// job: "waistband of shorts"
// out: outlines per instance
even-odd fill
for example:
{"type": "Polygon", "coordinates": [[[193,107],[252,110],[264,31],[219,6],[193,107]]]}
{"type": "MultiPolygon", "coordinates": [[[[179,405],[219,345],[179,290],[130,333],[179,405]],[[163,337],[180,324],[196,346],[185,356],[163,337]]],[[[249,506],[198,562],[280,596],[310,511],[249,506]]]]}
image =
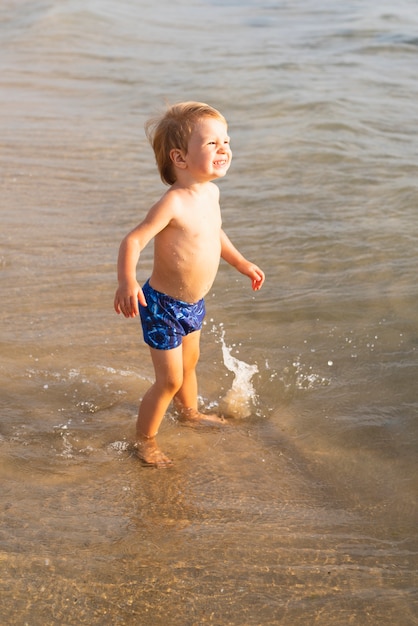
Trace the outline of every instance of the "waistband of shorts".
{"type": "Polygon", "coordinates": [[[204,301],[204,297],[195,302],[190,302],[184,301],[169,295],[163,292],[161,292],[153,288],[150,284],[149,279],[143,284],[143,289],[147,288],[159,296],[164,298],[170,301],[170,302],[177,303],[184,306],[189,307],[193,307],[199,304],[204,301]]]}

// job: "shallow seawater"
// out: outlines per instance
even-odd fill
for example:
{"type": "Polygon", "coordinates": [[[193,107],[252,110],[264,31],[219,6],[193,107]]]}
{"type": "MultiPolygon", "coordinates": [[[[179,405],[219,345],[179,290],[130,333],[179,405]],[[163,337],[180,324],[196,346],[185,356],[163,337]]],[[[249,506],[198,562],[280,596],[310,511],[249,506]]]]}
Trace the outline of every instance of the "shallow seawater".
{"type": "MultiPolygon", "coordinates": [[[[0,266],[3,299],[0,342],[1,622],[7,624],[281,625],[285,626],[418,625],[417,491],[418,259],[418,152],[414,132],[418,119],[416,10],[412,0],[392,4],[315,2],[195,1],[174,4],[107,0],[4,0],[0,9],[0,91],[0,189],[2,220],[0,266]],[[163,191],[143,129],[145,120],[168,101],[206,100],[226,113],[235,160],[221,187],[224,228],[236,245],[267,272],[265,287],[254,295],[245,279],[223,263],[208,299],[198,374],[201,405],[229,416],[226,428],[195,430],[179,425],[171,408],[161,428],[160,445],[175,461],[172,470],[158,471],[140,466],[132,448],[137,405],[154,376],[137,320],[118,319],[112,309],[118,243],[163,191]]],[[[152,264],[152,246],[144,252],[137,274],[145,281],[152,264]]]]}

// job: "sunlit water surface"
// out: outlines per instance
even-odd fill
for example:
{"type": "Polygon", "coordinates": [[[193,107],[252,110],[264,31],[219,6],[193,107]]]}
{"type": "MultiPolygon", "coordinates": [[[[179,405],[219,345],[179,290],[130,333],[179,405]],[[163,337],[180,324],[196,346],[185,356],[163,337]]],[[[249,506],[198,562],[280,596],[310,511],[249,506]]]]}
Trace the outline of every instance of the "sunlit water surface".
{"type": "MultiPolygon", "coordinates": [[[[417,517],[418,165],[417,11],[413,0],[390,3],[299,0],[295,2],[194,0],[175,3],[125,0],[3,0],[0,9],[0,156],[2,320],[1,340],[1,623],[24,625],[75,624],[348,626],[417,624],[417,517]],[[248,281],[223,263],[208,301],[199,372],[201,405],[230,414],[229,427],[212,431],[181,428],[171,410],[161,430],[160,444],[176,461],[171,472],[143,469],[131,452],[137,404],[154,376],[138,323],[118,318],[112,311],[117,250],[120,240],[163,191],[143,129],[144,121],[165,103],[186,99],[202,99],[221,109],[229,120],[235,162],[221,186],[224,228],[244,254],[264,268],[268,280],[260,293],[252,294],[248,281]]],[[[144,253],[138,274],[145,281],[152,263],[152,248],[144,253]]]]}

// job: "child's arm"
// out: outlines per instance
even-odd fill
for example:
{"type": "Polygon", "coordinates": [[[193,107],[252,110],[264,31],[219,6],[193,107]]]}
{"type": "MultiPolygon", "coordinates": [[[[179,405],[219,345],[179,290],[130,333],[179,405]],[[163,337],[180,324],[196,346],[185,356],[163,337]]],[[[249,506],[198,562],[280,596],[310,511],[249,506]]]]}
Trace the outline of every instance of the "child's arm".
{"type": "Polygon", "coordinates": [[[120,245],[117,265],[119,286],[116,292],[114,302],[114,308],[117,313],[121,313],[127,318],[139,315],[138,299],[142,306],[147,306],[142,289],[139,284],[136,277],[136,268],[139,260],[140,254],[151,239],[165,228],[171,220],[172,215],[169,203],[163,199],[152,207],[144,221],[124,237],[120,245]]]}
{"type": "Polygon", "coordinates": [[[223,230],[221,230],[221,257],[228,263],[237,269],[241,273],[249,277],[252,282],[252,290],[259,290],[263,284],[265,279],[264,272],[256,265],[248,260],[237,250],[223,230]]]}
{"type": "Polygon", "coordinates": [[[122,241],[119,249],[118,262],[118,280],[119,286],[115,294],[114,305],[115,310],[118,314],[121,313],[126,317],[134,317],[139,314],[138,301],[144,306],[147,306],[144,295],[136,277],[136,267],[140,256],[141,248],[138,238],[135,235],[135,231],[131,231],[122,241]]]}

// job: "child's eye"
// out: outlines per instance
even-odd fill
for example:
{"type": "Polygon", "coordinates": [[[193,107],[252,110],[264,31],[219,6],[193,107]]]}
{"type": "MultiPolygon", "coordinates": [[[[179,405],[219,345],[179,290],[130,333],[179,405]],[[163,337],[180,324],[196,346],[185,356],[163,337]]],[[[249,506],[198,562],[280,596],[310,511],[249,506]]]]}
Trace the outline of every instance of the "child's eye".
{"type": "MultiPolygon", "coordinates": [[[[209,145],[216,145],[217,143],[217,141],[210,141],[206,144],[209,145]]],[[[223,143],[227,145],[231,144],[229,139],[225,139],[223,143]]]]}

